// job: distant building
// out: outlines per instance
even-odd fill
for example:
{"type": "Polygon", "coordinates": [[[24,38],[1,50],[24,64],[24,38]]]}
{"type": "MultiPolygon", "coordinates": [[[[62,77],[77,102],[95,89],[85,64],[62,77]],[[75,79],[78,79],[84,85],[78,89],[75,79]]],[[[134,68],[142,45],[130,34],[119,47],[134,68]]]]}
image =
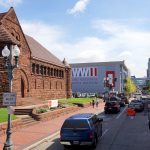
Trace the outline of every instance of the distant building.
{"type": "Polygon", "coordinates": [[[73,93],[79,92],[84,93],[102,93],[106,91],[108,91],[109,88],[107,83],[105,82],[109,77],[109,81],[112,85],[112,89],[116,91],[123,92],[124,90],[124,80],[129,74],[128,75],[128,70],[124,62],[125,61],[114,61],[110,62],[100,62],[82,63],[78,63],[70,64],[70,65],[72,69],[72,89],[73,93]]]}
{"type": "MultiPolygon", "coordinates": [[[[10,46],[15,44],[19,45],[20,50],[19,63],[19,67],[14,70],[13,75],[14,76],[13,81],[13,90],[17,95],[17,105],[30,105],[34,103],[42,103],[48,100],[63,98],[72,97],[71,80],[71,69],[65,60],[62,63],[59,59],[46,49],[33,38],[24,34],[21,27],[18,19],[13,8],[10,8],[9,12],[0,13],[0,107],[2,104],[2,94],[5,92],[9,92],[9,88],[7,76],[7,70],[4,69],[4,59],[2,56],[2,50],[6,44],[10,50],[10,46]]],[[[38,35],[41,36],[43,35],[38,35]]]]}
{"type": "Polygon", "coordinates": [[[136,76],[131,76],[131,78],[136,85],[138,89],[142,90],[144,86],[145,88],[147,85],[147,79],[148,81],[147,77],[139,78],[134,77],[136,76]]]}

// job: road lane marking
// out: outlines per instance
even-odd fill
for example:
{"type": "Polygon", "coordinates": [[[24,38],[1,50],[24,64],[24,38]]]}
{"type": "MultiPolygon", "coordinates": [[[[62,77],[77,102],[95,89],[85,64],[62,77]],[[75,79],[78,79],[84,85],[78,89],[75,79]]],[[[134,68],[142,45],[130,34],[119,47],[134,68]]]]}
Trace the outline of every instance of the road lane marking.
{"type": "Polygon", "coordinates": [[[123,114],[127,107],[127,105],[122,112],[115,118],[118,119],[119,119],[122,114],[123,114]]]}
{"type": "Polygon", "coordinates": [[[106,129],[103,133],[101,137],[100,136],[100,140],[109,130],[110,129],[106,129]]]}

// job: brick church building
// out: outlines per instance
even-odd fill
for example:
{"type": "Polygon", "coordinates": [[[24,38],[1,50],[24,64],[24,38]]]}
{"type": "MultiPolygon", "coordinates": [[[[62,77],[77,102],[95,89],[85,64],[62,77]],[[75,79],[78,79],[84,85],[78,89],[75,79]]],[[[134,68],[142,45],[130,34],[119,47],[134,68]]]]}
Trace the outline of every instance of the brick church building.
{"type": "MultiPolygon", "coordinates": [[[[71,97],[72,93],[71,84],[71,69],[67,62],[66,63],[65,58],[62,62],[55,56],[40,44],[33,38],[29,36],[24,34],[17,17],[13,8],[11,7],[8,12],[0,13],[0,106],[2,106],[2,98],[3,92],[9,92],[9,86],[8,82],[7,71],[4,67],[4,59],[2,56],[2,50],[6,44],[10,50],[10,45],[18,45],[20,50],[19,63],[19,67],[14,69],[13,74],[13,92],[16,92],[17,96],[17,105],[29,105],[41,103],[45,102],[48,100],[63,98],[67,98],[71,97]]],[[[43,35],[38,35],[41,36],[43,35]]]]}

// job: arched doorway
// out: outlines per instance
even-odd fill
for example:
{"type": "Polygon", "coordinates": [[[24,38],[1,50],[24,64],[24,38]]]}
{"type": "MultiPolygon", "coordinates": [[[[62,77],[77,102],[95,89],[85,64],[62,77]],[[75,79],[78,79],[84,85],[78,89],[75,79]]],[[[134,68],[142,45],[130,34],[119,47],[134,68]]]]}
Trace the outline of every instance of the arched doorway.
{"type": "Polygon", "coordinates": [[[23,79],[21,77],[21,97],[24,98],[24,90],[25,88],[24,85],[25,87],[23,79]]]}

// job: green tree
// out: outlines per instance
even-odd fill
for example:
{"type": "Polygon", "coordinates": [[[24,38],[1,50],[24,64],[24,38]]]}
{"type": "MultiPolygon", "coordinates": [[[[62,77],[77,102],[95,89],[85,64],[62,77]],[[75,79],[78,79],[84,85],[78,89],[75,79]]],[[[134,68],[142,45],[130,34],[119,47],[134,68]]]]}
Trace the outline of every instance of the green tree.
{"type": "Polygon", "coordinates": [[[130,94],[136,92],[137,88],[135,84],[131,78],[129,77],[128,77],[124,80],[125,88],[124,86],[124,91],[128,94],[130,94]]]}

